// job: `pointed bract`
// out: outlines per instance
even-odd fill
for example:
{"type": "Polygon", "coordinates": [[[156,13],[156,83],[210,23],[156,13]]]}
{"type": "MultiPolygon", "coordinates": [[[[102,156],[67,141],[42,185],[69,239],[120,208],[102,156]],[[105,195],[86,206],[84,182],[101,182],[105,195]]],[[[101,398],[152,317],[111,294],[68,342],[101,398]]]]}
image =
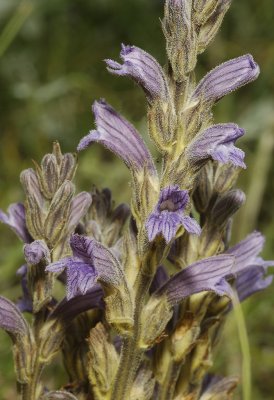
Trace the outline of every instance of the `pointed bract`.
{"type": "Polygon", "coordinates": [[[192,96],[192,100],[200,98],[205,101],[208,101],[213,103],[218,101],[224,96],[229,93],[254,80],[258,77],[260,70],[258,66],[251,55],[247,54],[230,60],[218,66],[208,73],[200,82],[196,88],[192,96]]]}
{"type": "Polygon", "coordinates": [[[169,186],[163,189],[160,194],[159,200],[153,212],[147,217],[146,226],[149,241],[153,241],[155,237],[159,234],[163,235],[167,243],[171,241],[175,236],[178,229],[182,224],[189,233],[200,235],[201,229],[196,221],[192,218],[183,214],[189,199],[188,191],[184,190],[180,190],[178,184],[173,186],[169,186]]]}
{"type": "Polygon", "coordinates": [[[234,146],[236,140],[244,134],[244,130],[240,128],[235,123],[228,123],[224,124],[218,124],[210,127],[196,136],[187,148],[186,153],[188,159],[191,165],[199,167],[204,164],[204,162],[210,158],[223,164],[231,163],[236,166],[246,168],[244,161],[245,152],[234,146]]]}
{"type": "Polygon", "coordinates": [[[133,126],[125,119],[121,116],[109,105],[104,100],[94,102],[93,109],[97,129],[92,131],[80,141],[77,150],[80,151],[86,148],[94,142],[100,143],[120,157],[128,167],[134,170],[143,169],[146,165],[149,170],[156,173],[152,158],[147,148],[139,134],[133,126]]]}
{"type": "Polygon", "coordinates": [[[168,99],[168,87],[166,78],[162,69],[158,62],[148,53],[138,47],[126,45],[122,45],[120,56],[124,63],[121,64],[112,60],[105,60],[106,62],[108,71],[114,74],[122,76],[129,76],[134,80],[142,87],[150,101],[157,98],[168,99]]]}

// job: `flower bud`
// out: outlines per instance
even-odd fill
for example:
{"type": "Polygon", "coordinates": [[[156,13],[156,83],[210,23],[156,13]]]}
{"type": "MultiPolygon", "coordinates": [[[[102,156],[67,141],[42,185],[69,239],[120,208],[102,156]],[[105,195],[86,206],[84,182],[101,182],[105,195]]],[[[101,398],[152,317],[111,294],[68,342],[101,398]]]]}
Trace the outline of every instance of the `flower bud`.
{"type": "Polygon", "coordinates": [[[165,14],[162,23],[163,30],[166,40],[166,45],[168,57],[171,64],[175,80],[180,82],[185,80],[187,76],[195,67],[197,60],[197,39],[195,30],[195,26],[192,22],[192,1],[186,0],[166,0],[165,7],[165,14]]]}
{"type": "Polygon", "coordinates": [[[119,363],[119,358],[114,346],[110,341],[106,330],[102,323],[98,323],[90,332],[88,340],[89,349],[88,358],[88,370],[90,383],[95,393],[96,399],[103,400],[108,396],[115,378],[119,363]]]}
{"type": "Polygon", "coordinates": [[[173,313],[171,305],[168,301],[166,296],[156,297],[152,296],[144,308],[141,315],[140,325],[141,329],[140,340],[139,346],[144,349],[150,348],[162,338],[160,337],[165,338],[162,336],[165,328],[173,313]]]}
{"type": "Polygon", "coordinates": [[[74,192],[74,185],[69,181],[65,181],[58,190],[54,196],[49,208],[47,217],[45,221],[44,230],[45,239],[50,247],[54,247],[65,233],[66,225],[67,225],[69,212],[70,212],[71,202],[74,192]]]}

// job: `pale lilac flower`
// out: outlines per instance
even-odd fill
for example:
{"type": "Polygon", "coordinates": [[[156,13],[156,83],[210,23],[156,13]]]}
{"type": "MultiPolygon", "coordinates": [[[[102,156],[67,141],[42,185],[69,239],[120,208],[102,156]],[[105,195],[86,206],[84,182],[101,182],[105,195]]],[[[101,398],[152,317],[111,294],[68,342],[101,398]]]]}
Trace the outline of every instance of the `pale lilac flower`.
{"type": "Polygon", "coordinates": [[[196,88],[192,96],[192,99],[200,98],[206,101],[213,102],[213,103],[219,100],[224,96],[229,93],[254,80],[258,77],[260,70],[258,66],[251,55],[247,54],[230,60],[218,66],[208,73],[200,82],[196,88]]]}
{"type": "Polygon", "coordinates": [[[219,255],[204,259],[190,265],[172,277],[160,288],[155,293],[155,295],[166,295],[170,303],[174,305],[180,302],[184,298],[196,293],[207,291],[215,292],[218,296],[226,296],[231,297],[232,291],[227,279],[231,278],[234,272],[233,268],[235,260],[233,256],[227,255],[219,255]]]}
{"type": "Polygon", "coordinates": [[[155,174],[156,172],[152,158],[145,144],[136,129],[125,119],[121,116],[109,105],[104,100],[94,102],[93,109],[97,129],[92,131],[80,141],[77,150],[80,151],[86,148],[93,143],[96,142],[100,143],[120,157],[128,167],[134,170],[139,170],[146,167],[155,174]]]}
{"type": "Polygon", "coordinates": [[[114,74],[122,76],[129,76],[134,80],[142,87],[150,101],[154,100],[156,98],[168,99],[168,88],[166,78],[162,69],[158,62],[148,53],[138,47],[126,45],[122,45],[120,56],[124,63],[121,64],[112,60],[106,60],[108,71],[114,74]]]}
{"type": "Polygon", "coordinates": [[[67,282],[67,299],[70,299],[80,294],[85,294],[94,287],[99,278],[102,282],[118,286],[123,278],[123,273],[119,262],[113,254],[105,247],[97,241],[85,236],[75,234],[71,236],[70,244],[73,252],[73,256],[64,258],[47,266],[46,271],[59,274],[66,270],[67,282]]]}
{"type": "Polygon", "coordinates": [[[199,224],[192,218],[183,214],[184,211],[189,201],[188,191],[184,190],[180,190],[178,185],[173,186],[169,186],[161,190],[159,200],[153,212],[149,216],[146,223],[146,227],[149,241],[152,241],[160,232],[164,237],[167,243],[171,241],[175,236],[178,229],[181,225],[190,233],[199,235],[201,231],[199,224]]]}
{"type": "Polygon", "coordinates": [[[23,295],[17,302],[16,304],[18,308],[21,312],[27,312],[31,313],[33,310],[33,304],[30,292],[29,291],[27,283],[28,283],[27,276],[27,265],[23,265],[17,270],[16,274],[21,277],[21,284],[23,295]]]}
{"type": "Polygon", "coordinates": [[[244,160],[245,153],[240,149],[234,146],[236,140],[244,134],[244,130],[234,123],[227,123],[223,124],[218,124],[210,127],[196,136],[188,146],[186,152],[186,156],[191,164],[198,167],[202,165],[210,158],[224,164],[231,163],[236,166],[247,168],[243,160],[244,160]]]}
{"type": "Polygon", "coordinates": [[[20,203],[14,203],[9,206],[7,214],[0,210],[0,221],[9,226],[17,235],[23,242],[28,243],[31,241],[31,237],[28,231],[26,226],[25,209],[24,205],[20,203]]]}

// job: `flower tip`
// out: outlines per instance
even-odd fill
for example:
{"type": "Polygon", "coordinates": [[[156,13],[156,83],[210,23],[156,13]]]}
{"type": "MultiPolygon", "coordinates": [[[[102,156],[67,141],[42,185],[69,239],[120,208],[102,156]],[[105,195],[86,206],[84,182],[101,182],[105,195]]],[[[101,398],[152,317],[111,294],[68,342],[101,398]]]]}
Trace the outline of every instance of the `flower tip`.
{"type": "Polygon", "coordinates": [[[134,48],[134,46],[130,45],[126,45],[122,43],[121,46],[121,54],[120,52],[121,57],[124,56],[125,56],[132,52],[134,48]]]}

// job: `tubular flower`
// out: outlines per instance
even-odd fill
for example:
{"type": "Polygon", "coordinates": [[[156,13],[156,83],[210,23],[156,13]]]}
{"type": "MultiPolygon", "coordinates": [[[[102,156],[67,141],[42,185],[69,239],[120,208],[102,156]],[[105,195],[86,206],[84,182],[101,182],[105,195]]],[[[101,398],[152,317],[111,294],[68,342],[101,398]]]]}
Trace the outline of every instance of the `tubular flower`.
{"type": "Polygon", "coordinates": [[[194,166],[201,166],[210,158],[221,163],[225,164],[229,162],[236,166],[247,168],[243,160],[244,160],[245,153],[240,149],[234,146],[236,140],[244,134],[244,130],[234,123],[227,123],[223,124],[217,124],[210,127],[196,136],[192,142],[189,145],[186,151],[186,155],[190,163],[194,166]]]}
{"type": "Polygon", "coordinates": [[[126,45],[122,45],[120,56],[124,63],[122,64],[109,59],[105,60],[106,62],[108,71],[114,74],[122,76],[129,76],[142,87],[149,101],[153,101],[154,99],[161,98],[165,100],[168,98],[168,91],[167,80],[161,67],[157,61],[148,53],[138,47],[126,45]]]}
{"type": "Polygon", "coordinates": [[[152,241],[160,232],[164,237],[167,243],[171,241],[175,236],[178,229],[182,224],[189,233],[199,235],[201,231],[199,224],[192,218],[183,214],[184,211],[189,201],[188,191],[184,190],[180,190],[178,185],[173,186],[169,186],[163,189],[160,194],[159,200],[153,212],[149,216],[147,220],[146,225],[149,241],[152,241]]]}
{"type": "Polygon", "coordinates": [[[117,155],[123,160],[128,167],[134,170],[139,170],[147,166],[148,169],[154,173],[156,173],[152,158],[145,144],[136,129],[125,119],[121,116],[109,105],[103,100],[99,101],[95,101],[93,105],[93,111],[97,129],[92,131],[80,141],[77,150],[80,151],[86,148],[94,142],[100,143],[117,155]]]}

